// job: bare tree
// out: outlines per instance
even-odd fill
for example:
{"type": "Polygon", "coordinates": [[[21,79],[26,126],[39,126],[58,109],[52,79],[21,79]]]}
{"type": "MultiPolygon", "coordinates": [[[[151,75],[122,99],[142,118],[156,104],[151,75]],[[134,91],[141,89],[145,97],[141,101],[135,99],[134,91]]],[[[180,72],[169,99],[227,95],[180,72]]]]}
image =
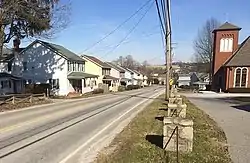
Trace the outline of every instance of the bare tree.
{"type": "Polygon", "coordinates": [[[113,61],[115,63],[127,68],[134,69],[138,68],[139,64],[140,65],[138,61],[137,63],[136,59],[135,61],[132,55],[127,55],[126,57],[120,56],[117,60],[113,61]]]}
{"type": "Polygon", "coordinates": [[[2,48],[5,43],[9,43],[12,38],[16,37],[18,40],[29,37],[44,37],[49,38],[53,36],[57,32],[63,29],[67,26],[69,20],[67,16],[69,12],[68,4],[64,5],[59,4],[59,0],[0,0],[0,55],[2,55],[2,48]]]}
{"type": "Polygon", "coordinates": [[[196,38],[194,42],[195,60],[198,63],[209,63],[209,68],[208,72],[210,72],[210,82],[211,80],[211,75],[213,52],[213,30],[219,27],[220,25],[219,21],[214,18],[209,18],[203,26],[198,32],[197,38],[196,38]]]}

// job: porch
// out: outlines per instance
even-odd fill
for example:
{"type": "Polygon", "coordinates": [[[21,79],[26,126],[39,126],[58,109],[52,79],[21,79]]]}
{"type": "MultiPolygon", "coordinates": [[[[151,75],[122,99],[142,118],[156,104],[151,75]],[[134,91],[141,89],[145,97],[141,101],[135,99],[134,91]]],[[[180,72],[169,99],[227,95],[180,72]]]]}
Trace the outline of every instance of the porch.
{"type": "Polygon", "coordinates": [[[107,84],[109,86],[109,90],[115,92],[119,91],[118,90],[118,87],[120,84],[119,78],[115,78],[115,77],[109,75],[105,75],[103,78],[103,84],[107,84]]]}
{"type": "Polygon", "coordinates": [[[98,87],[97,83],[98,75],[89,74],[81,72],[72,72],[68,75],[69,87],[69,93],[71,92],[83,94],[89,92],[93,91],[94,89],[98,87]]]}
{"type": "Polygon", "coordinates": [[[0,94],[12,94],[21,93],[23,92],[25,88],[25,84],[22,78],[6,73],[0,73],[0,94]]]}

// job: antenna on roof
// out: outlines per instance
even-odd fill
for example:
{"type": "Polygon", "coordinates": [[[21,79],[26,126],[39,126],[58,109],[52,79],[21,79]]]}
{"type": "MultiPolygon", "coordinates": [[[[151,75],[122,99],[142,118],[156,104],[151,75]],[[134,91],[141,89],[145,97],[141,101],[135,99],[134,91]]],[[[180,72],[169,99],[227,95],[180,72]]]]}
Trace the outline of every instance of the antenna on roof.
{"type": "Polygon", "coordinates": [[[229,22],[229,13],[225,13],[225,16],[226,22],[229,22]]]}

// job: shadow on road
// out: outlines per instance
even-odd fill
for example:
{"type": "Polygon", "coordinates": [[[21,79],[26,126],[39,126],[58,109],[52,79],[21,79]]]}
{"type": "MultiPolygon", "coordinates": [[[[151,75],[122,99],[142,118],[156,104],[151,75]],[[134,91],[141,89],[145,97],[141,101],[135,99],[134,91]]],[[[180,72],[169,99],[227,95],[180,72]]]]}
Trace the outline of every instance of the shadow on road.
{"type": "Polygon", "coordinates": [[[250,104],[245,104],[247,105],[242,105],[232,106],[232,107],[237,109],[240,110],[250,112],[250,104]]]}
{"type": "Polygon", "coordinates": [[[152,144],[157,146],[158,147],[162,148],[163,150],[163,136],[157,135],[147,135],[146,138],[146,140],[152,144]]]}

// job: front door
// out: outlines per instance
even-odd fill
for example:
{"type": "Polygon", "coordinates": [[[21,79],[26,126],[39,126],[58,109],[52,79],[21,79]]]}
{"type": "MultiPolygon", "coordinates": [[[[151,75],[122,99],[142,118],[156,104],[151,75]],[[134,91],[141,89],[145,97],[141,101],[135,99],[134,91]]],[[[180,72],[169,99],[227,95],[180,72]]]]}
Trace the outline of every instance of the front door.
{"type": "Polygon", "coordinates": [[[11,81],[12,85],[13,83],[13,89],[14,93],[18,93],[17,90],[18,81],[12,80],[11,81]]]}

